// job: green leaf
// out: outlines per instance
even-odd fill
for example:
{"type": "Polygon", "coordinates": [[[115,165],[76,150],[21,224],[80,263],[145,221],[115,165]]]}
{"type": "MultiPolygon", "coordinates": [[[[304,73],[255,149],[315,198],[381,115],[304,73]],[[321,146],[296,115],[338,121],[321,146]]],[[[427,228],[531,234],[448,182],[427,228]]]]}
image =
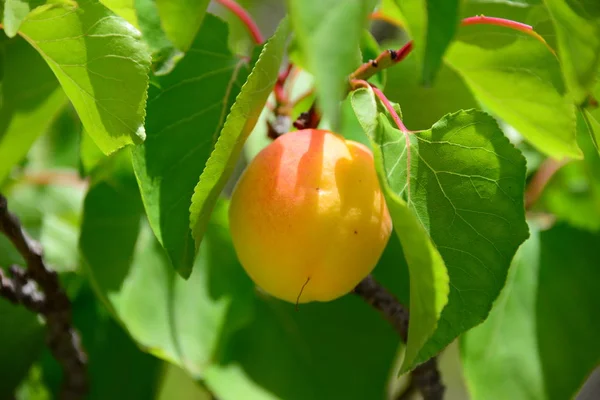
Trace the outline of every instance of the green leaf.
{"type": "Polygon", "coordinates": [[[456,32],[459,23],[460,5],[460,0],[395,0],[400,10],[399,15],[413,40],[421,73],[421,82],[427,85],[431,84],[442,64],[442,58],[456,32]]]}
{"type": "Polygon", "coordinates": [[[4,0],[3,21],[3,29],[7,36],[11,38],[16,35],[21,24],[32,9],[44,3],[44,0],[33,1],[27,0],[4,0]]]}
{"type": "Polygon", "coordinates": [[[77,4],[73,0],[3,0],[3,5],[2,22],[4,31],[8,37],[12,38],[16,35],[22,23],[31,11],[41,6],[48,8],[64,5],[73,6],[77,4]]]}
{"type": "Polygon", "coordinates": [[[146,121],[147,141],[133,150],[133,161],[147,214],[155,235],[166,250],[171,263],[180,274],[189,276],[194,261],[195,251],[190,224],[190,207],[194,188],[217,141],[228,111],[247,76],[245,61],[231,54],[227,48],[227,26],[215,17],[207,15],[194,43],[183,59],[179,61],[171,73],[154,78],[157,84],[150,87],[146,121]]]}
{"type": "Polygon", "coordinates": [[[542,232],[532,228],[532,236],[520,249],[513,261],[506,284],[487,321],[467,333],[461,340],[462,357],[467,383],[474,400],[494,398],[525,398],[535,400],[545,400],[573,398],[594,367],[600,363],[600,344],[597,339],[600,334],[600,323],[596,317],[600,304],[596,283],[600,280],[600,260],[597,249],[600,244],[600,236],[584,232],[562,224],[542,232]]]}
{"type": "Polygon", "coordinates": [[[217,143],[195,188],[190,209],[190,224],[197,248],[202,240],[210,214],[225,184],[231,175],[243,148],[244,143],[252,131],[271,92],[277,79],[279,68],[281,64],[289,33],[289,27],[286,19],[273,36],[265,45],[253,69],[235,102],[219,135],[217,143]]]}
{"type": "Polygon", "coordinates": [[[9,174],[13,166],[21,161],[26,155],[34,141],[49,127],[61,108],[66,104],[66,98],[52,73],[38,53],[21,38],[15,38],[4,42],[2,50],[3,56],[2,101],[0,105],[0,182],[4,181],[9,174]]]}
{"type": "Polygon", "coordinates": [[[19,305],[14,305],[1,297],[0,302],[0,317],[3,327],[0,331],[0,373],[2,377],[0,381],[0,392],[4,395],[13,393],[18,385],[26,376],[31,366],[38,358],[44,347],[44,327],[38,319],[36,315],[19,305]]]}
{"type": "Polygon", "coordinates": [[[136,0],[100,0],[101,3],[108,8],[113,12],[121,17],[131,24],[135,27],[139,29],[138,19],[135,6],[136,0]]]}
{"type": "MultiPolygon", "coordinates": [[[[57,272],[74,271],[79,267],[77,246],[76,246],[83,200],[84,191],[82,186],[58,184],[40,185],[36,183],[16,182],[10,186],[2,189],[2,193],[7,195],[11,211],[19,217],[30,236],[39,241],[44,249],[46,262],[57,272]]],[[[4,236],[0,235],[0,265],[7,266],[13,264],[25,265],[23,259],[10,244],[4,236]]]]}
{"type": "Polygon", "coordinates": [[[107,175],[91,188],[86,199],[80,244],[85,266],[96,293],[136,341],[148,351],[183,368],[198,379],[205,367],[218,358],[219,349],[230,334],[248,322],[251,311],[252,284],[237,261],[228,232],[226,203],[218,203],[195,263],[193,274],[186,280],[177,275],[171,266],[165,252],[145,222],[140,226],[141,207],[133,175],[120,175],[116,172],[107,175]]]}
{"type": "MultiPolygon", "coordinates": [[[[62,169],[56,172],[59,174],[63,173],[67,177],[72,178],[72,183],[77,184],[79,177],[74,170],[79,169],[79,143],[81,139],[81,133],[82,129],[80,120],[71,104],[68,104],[61,109],[44,134],[39,139],[35,141],[28,154],[26,160],[25,168],[30,171],[62,169]]],[[[51,70],[47,70],[51,75],[51,70]]]]}
{"type": "Polygon", "coordinates": [[[340,122],[340,104],[348,88],[347,78],[360,64],[360,55],[359,48],[362,32],[366,27],[368,14],[372,11],[371,2],[367,0],[358,0],[347,2],[343,2],[336,0],[288,0],[289,12],[293,29],[308,69],[315,77],[315,84],[319,105],[323,112],[324,116],[334,130],[338,130],[340,122]]]}
{"type": "MultiPolygon", "coordinates": [[[[81,336],[82,344],[87,353],[89,362],[87,373],[89,381],[89,393],[85,398],[92,400],[119,399],[150,399],[154,398],[165,365],[162,361],[146,353],[132,340],[118,323],[111,318],[94,296],[88,285],[84,284],[76,298],[72,300],[73,322],[79,331],[81,336]]],[[[60,392],[63,379],[61,368],[47,350],[42,359],[41,365],[43,369],[44,380],[53,392],[53,398],[60,398],[60,392]]]]}
{"type": "MultiPolygon", "coordinates": [[[[85,198],[84,207],[84,214],[79,242],[79,247],[84,258],[92,272],[94,281],[100,286],[95,288],[107,293],[118,292],[123,283],[131,264],[140,228],[140,224],[143,208],[135,178],[124,170],[117,169],[108,179],[102,179],[91,186],[85,198]]],[[[108,162],[118,162],[113,155],[108,162]]],[[[121,154],[115,154],[115,156],[124,156],[121,154]]]]}
{"type": "Polygon", "coordinates": [[[466,0],[470,3],[489,3],[506,4],[511,6],[522,7],[534,6],[535,5],[542,4],[543,0],[466,0]]]}
{"type": "Polygon", "coordinates": [[[93,141],[90,136],[83,133],[81,137],[79,154],[80,156],[80,166],[82,170],[82,175],[89,175],[93,171],[95,167],[102,163],[102,161],[106,159],[107,156],[103,153],[93,141]]]}
{"type": "Polygon", "coordinates": [[[172,364],[167,364],[165,368],[161,382],[160,388],[155,398],[158,400],[170,400],[174,399],[181,400],[211,400],[213,399],[212,395],[195,381],[183,370],[172,364]]]}
{"type": "Polygon", "coordinates": [[[101,4],[93,0],[81,0],[76,7],[56,7],[48,9],[39,9],[28,16],[21,26],[21,31],[25,39],[41,54],[55,74],[78,113],[86,130],[105,153],[110,153],[128,144],[142,141],[145,137],[143,125],[148,82],[149,58],[146,48],[141,41],[139,32],[123,19],[113,14],[101,4]]]}
{"type": "MultiPolygon", "coordinates": [[[[412,208],[426,228],[444,260],[450,276],[450,292],[448,304],[443,312],[436,332],[420,353],[417,362],[428,359],[461,334],[484,320],[504,284],[510,262],[520,244],[529,236],[525,220],[523,200],[526,168],[524,157],[509,142],[497,125],[495,120],[486,114],[478,111],[461,111],[443,118],[429,130],[416,133],[416,143],[411,148],[411,176],[410,181],[412,208]]],[[[389,145],[383,155],[391,162],[400,155],[404,147],[402,142],[395,147],[389,145]]],[[[398,181],[393,188],[400,193],[408,179],[399,171],[394,175],[398,181]]]]}
{"type": "Polygon", "coordinates": [[[507,30],[498,31],[490,27],[465,27],[462,32],[471,34],[453,43],[445,57],[446,62],[461,75],[478,99],[492,112],[512,126],[538,149],[548,155],[557,158],[569,157],[574,158],[581,158],[582,154],[576,143],[575,110],[570,97],[563,84],[559,63],[551,52],[541,43],[533,38],[518,32],[507,30]]]}
{"type": "MultiPolygon", "coordinates": [[[[583,110],[583,116],[588,127],[589,132],[594,145],[600,155],[600,107],[591,108],[591,107],[583,110]]],[[[600,99],[600,79],[594,89],[592,93],[595,99],[600,99]]],[[[600,70],[599,68],[597,78],[600,78],[600,70]]]]}
{"type": "Polygon", "coordinates": [[[299,312],[295,312],[294,305],[261,296],[253,300],[256,318],[252,323],[234,335],[227,349],[227,355],[220,363],[209,366],[205,374],[205,382],[217,398],[224,400],[307,400],[329,400],[334,399],[357,400],[386,398],[388,378],[395,373],[393,364],[399,341],[397,335],[383,319],[358,297],[346,296],[328,303],[313,303],[301,305],[299,312]]]}
{"type": "Polygon", "coordinates": [[[195,37],[201,25],[210,0],[180,0],[176,1],[170,0],[157,0],[156,3],[161,20],[161,24],[167,36],[175,45],[179,49],[186,52],[192,44],[195,37]]]}
{"type": "Polygon", "coordinates": [[[437,78],[431,87],[424,87],[421,83],[415,54],[410,54],[407,58],[388,70],[388,77],[385,92],[386,96],[391,100],[401,104],[404,112],[403,121],[408,128],[414,130],[427,129],[445,115],[460,109],[478,108],[478,104],[467,86],[457,73],[445,64],[442,65],[437,78]]]}
{"type": "Polygon", "coordinates": [[[148,46],[152,54],[153,64],[153,71],[161,70],[162,63],[171,56],[174,50],[174,46],[167,36],[162,27],[156,0],[134,0],[138,21],[142,34],[142,38],[148,46]]]}
{"type": "MultiPolygon", "coordinates": [[[[403,136],[401,132],[391,127],[388,120],[381,117],[375,141],[381,152],[384,177],[396,198],[404,198],[412,216],[417,217],[420,227],[426,231],[441,255],[449,274],[450,288],[448,303],[443,311],[434,334],[419,352],[416,359],[404,364],[403,370],[429,359],[462,333],[484,320],[503,285],[510,262],[519,245],[527,238],[523,201],[525,177],[525,161],[521,154],[509,143],[493,118],[481,112],[472,110],[459,112],[444,117],[429,130],[403,136]]],[[[413,237],[414,233],[411,229],[403,234],[413,237]]],[[[411,324],[414,306],[411,297],[411,324]]],[[[403,246],[408,259],[409,247],[403,246]]],[[[414,268],[408,260],[410,271],[414,268]]],[[[431,280],[422,284],[432,285],[431,280]]],[[[411,295],[413,286],[411,274],[411,295]]]]}
{"type": "Polygon", "coordinates": [[[534,211],[540,210],[552,213],[557,220],[566,222],[575,228],[596,231],[600,231],[600,156],[594,146],[588,126],[581,113],[578,113],[578,134],[579,144],[583,151],[585,156],[584,160],[574,160],[563,166],[552,176],[549,182],[545,187],[541,197],[535,206],[534,211]]]}
{"type": "MultiPolygon", "coordinates": [[[[382,187],[394,226],[394,230],[402,245],[410,273],[410,317],[407,347],[402,368],[404,372],[414,366],[415,360],[419,352],[436,329],[441,313],[448,300],[448,273],[441,256],[422,225],[418,220],[418,216],[409,209],[409,205],[397,193],[391,181],[386,164],[386,155],[383,142],[392,139],[387,135],[394,134],[393,141],[397,142],[404,139],[378,121],[378,110],[372,90],[360,89],[352,94],[352,104],[358,119],[371,142],[376,162],[376,167],[380,183],[382,187]]],[[[400,157],[396,156],[396,161],[401,162],[400,157]]]]}
{"type": "Polygon", "coordinates": [[[586,100],[596,80],[596,74],[600,65],[600,2],[589,0],[585,1],[545,0],[546,6],[554,22],[558,41],[560,59],[562,64],[565,81],[576,103],[581,104],[586,100]]]}

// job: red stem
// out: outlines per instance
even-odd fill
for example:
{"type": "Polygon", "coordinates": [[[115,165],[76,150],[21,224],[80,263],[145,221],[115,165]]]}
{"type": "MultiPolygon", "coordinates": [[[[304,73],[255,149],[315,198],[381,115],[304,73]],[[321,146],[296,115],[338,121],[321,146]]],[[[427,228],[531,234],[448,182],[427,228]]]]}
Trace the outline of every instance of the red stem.
{"type": "Polygon", "coordinates": [[[356,86],[366,87],[366,88],[370,87],[388,111],[392,117],[398,128],[404,133],[411,133],[406,127],[390,102],[382,91],[376,87],[363,80],[353,80],[352,83],[356,86]]]}
{"type": "Polygon", "coordinates": [[[400,130],[405,133],[409,133],[410,132],[405,126],[393,107],[387,98],[381,90],[374,86],[371,86],[375,94],[383,104],[388,111],[392,117],[394,121],[400,130]]]}
{"type": "Polygon", "coordinates": [[[469,17],[462,20],[460,25],[465,26],[481,24],[488,25],[494,25],[498,26],[505,27],[525,33],[533,37],[542,43],[553,53],[555,53],[553,49],[549,46],[545,40],[541,35],[534,31],[533,27],[529,25],[519,22],[501,18],[493,17],[489,17],[481,15],[479,16],[469,17]]]}
{"type": "Polygon", "coordinates": [[[478,24],[495,25],[500,26],[507,27],[524,32],[533,30],[532,26],[522,23],[506,19],[494,17],[489,17],[481,15],[466,18],[461,21],[461,25],[465,26],[478,24]]]}
{"type": "Polygon", "coordinates": [[[224,6],[237,16],[240,20],[247,28],[256,44],[260,45],[264,42],[264,38],[262,35],[258,26],[255,22],[250,14],[242,7],[233,0],[217,0],[217,2],[224,6]]]}
{"type": "Polygon", "coordinates": [[[397,63],[401,61],[407,57],[409,53],[413,50],[414,45],[412,39],[396,52],[396,55],[393,62],[397,63]]]}

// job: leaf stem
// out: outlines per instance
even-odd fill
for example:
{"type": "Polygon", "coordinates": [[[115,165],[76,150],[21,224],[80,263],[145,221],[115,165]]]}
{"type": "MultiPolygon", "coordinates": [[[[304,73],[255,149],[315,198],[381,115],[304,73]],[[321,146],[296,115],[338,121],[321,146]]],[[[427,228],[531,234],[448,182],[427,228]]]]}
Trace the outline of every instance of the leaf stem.
{"type": "Polygon", "coordinates": [[[253,19],[251,15],[242,7],[233,0],[217,0],[218,4],[219,3],[228,9],[239,18],[240,21],[245,25],[252,37],[255,43],[259,45],[264,42],[264,38],[260,31],[259,27],[253,19]]]}

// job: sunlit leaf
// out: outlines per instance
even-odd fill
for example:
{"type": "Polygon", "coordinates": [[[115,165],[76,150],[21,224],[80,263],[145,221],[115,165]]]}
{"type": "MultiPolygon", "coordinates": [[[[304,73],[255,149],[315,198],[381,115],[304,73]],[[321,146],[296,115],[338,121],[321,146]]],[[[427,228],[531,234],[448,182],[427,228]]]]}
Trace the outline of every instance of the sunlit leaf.
{"type": "Polygon", "coordinates": [[[3,42],[3,56],[2,101],[0,105],[0,183],[8,176],[13,166],[21,161],[26,155],[35,140],[48,128],[59,111],[66,103],[66,98],[55,77],[39,55],[26,41],[19,37],[3,42]]]}
{"type": "MultiPolygon", "coordinates": [[[[430,130],[404,134],[389,125],[389,121],[381,115],[373,140],[381,152],[383,176],[395,197],[406,200],[407,215],[418,221],[417,227],[429,234],[418,242],[432,241],[444,261],[450,280],[450,291],[448,303],[442,313],[435,332],[425,345],[417,349],[416,359],[405,360],[403,371],[433,356],[462,333],[484,320],[503,285],[510,262],[517,248],[527,237],[523,201],[525,177],[525,159],[509,142],[492,117],[481,112],[470,110],[448,115],[435,124],[430,130]]],[[[416,248],[414,244],[410,247],[402,243],[411,273],[411,324],[420,322],[414,315],[413,288],[417,286],[416,273],[432,266],[431,260],[419,269],[414,268],[408,255],[416,248]]],[[[439,294],[440,289],[433,290],[436,280],[422,278],[418,285],[439,294]]],[[[405,230],[404,235],[413,237],[418,229],[405,230]]],[[[404,231],[397,226],[394,219],[396,232],[404,231]]],[[[361,108],[355,107],[359,116],[361,108]]]]}
{"type": "Polygon", "coordinates": [[[110,153],[128,144],[141,142],[146,136],[143,127],[150,60],[146,48],[141,41],[139,32],[123,19],[113,14],[100,3],[93,0],[80,0],[76,6],[44,8],[32,12],[22,24],[21,31],[25,39],[41,54],[55,74],[62,87],[77,111],[87,132],[105,153],[110,153]]]}
{"type": "Polygon", "coordinates": [[[170,0],[157,0],[156,3],[163,28],[167,36],[180,50],[185,51],[190,47],[201,25],[210,0],[180,0],[176,1],[170,0]]]}
{"type": "Polygon", "coordinates": [[[446,54],[445,59],[448,65],[459,73],[478,99],[492,112],[512,126],[542,152],[559,159],[564,157],[581,158],[582,154],[576,143],[575,109],[563,83],[560,67],[558,61],[545,45],[531,37],[505,28],[501,31],[486,26],[479,29],[475,27],[464,27],[459,41],[454,42],[446,54]]]}
{"type": "Polygon", "coordinates": [[[566,83],[576,103],[580,104],[584,102],[595,82],[598,69],[600,65],[600,1],[544,0],[554,22],[559,46],[559,52],[566,83]]]}
{"type": "MultiPolygon", "coordinates": [[[[377,172],[393,222],[395,232],[402,244],[410,275],[410,317],[407,347],[403,364],[403,371],[412,367],[419,352],[436,329],[441,313],[448,300],[448,272],[440,254],[415,214],[413,214],[405,200],[401,198],[390,180],[386,164],[386,156],[383,146],[383,141],[397,141],[404,140],[378,119],[378,111],[373,92],[361,89],[352,94],[352,105],[359,121],[370,140],[374,151],[377,172]]],[[[396,155],[396,159],[401,163],[400,156],[396,155]]]]}
{"type": "Polygon", "coordinates": [[[195,248],[190,227],[190,207],[194,189],[217,142],[227,114],[248,74],[248,68],[244,60],[231,54],[227,48],[227,26],[215,17],[207,15],[194,43],[185,56],[168,75],[155,77],[156,84],[150,87],[146,123],[147,141],[133,150],[134,169],[139,182],[146,211],[151,225],[159,241],[164,247],[172,264],[178,272],[189,277],[195,256],[195,248]]]}
{"type": "Polygon", "coordinates": [[[134,26],[139,29],[138,19],[135,6],[136,0],[101,0],[99,1],[116,14],[120,16],[134,26]]]}
{"type": "Polygon", "coordinates": [[[279,68],[281,64],[289,32],[288,22],[285,20],[275,34],[265,45],[253,69],[235,102],[220,133],[213,152],[210,156],[195,188],[190,209],[190,224],[197,247],[201,241],[213,207],[225,184],[231,175],[236,162],[242,151],[243,145],[253,129],[270,94],[277,79],[279,68]]]}

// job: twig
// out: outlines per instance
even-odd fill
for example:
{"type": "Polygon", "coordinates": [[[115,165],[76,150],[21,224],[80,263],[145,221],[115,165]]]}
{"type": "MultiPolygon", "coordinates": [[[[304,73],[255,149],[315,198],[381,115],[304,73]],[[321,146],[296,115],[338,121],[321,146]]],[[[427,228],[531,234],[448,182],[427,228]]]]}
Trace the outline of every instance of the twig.
{"type": "Polygon", "coordinates": [[[32,311],[41,313],[45,317],[47,328],[47,343],[53,355],[61,365],[64,373],[63,383],[60,398],[67,400],[72,400],[84,398],[88,391],[87,368],[87,357],[81,345],[79,335],[72,325],[70,301],[60,286],[58,275],[46,266],[43,258],[43,254],[40,244],[29,237],[22,228],[19,219],[13,214],[8,211],[8,204],[6,198],[0,194],[0,230],[13,244],[25,260],[27,267],[27,271],[14,266],[10,269],[11,278],[7,277],[4,273],[0,274],[0,294],[13,302],[22,304],[32,311]]]}
{"type": "Polygon", "coordinates": [[[379,71],[392,66],[398,63],[406,58],[413,48],[413,42],[411,40],[398,50],[386,50],[379,55],[376,59],[370,60],[362,65],[350,75],[349,80],[366,80],[377,73],[379,71]]]}
{"type": "MultiPolygon", "coordinates": [[[[393,327],[405,343],[407,342],[408,334],[409,312],[395,297],[369,275],[358,284],[353,292],[361,297],[381,314],[393,327]]],[[[445,388],[441,381],[441,377],[437,367],[437,361],[435,357],[415,368],[411,373],[412,381],[419,390],[425,400],[438,400],[443,399],[445,388]]]]}
{"type": "Polygon", "coordinates": [[[239,18],[239,19],[246,27],[250,33],[255,43],[259,45],[264,42],[264,38],[262,35],[258,26],[248,12],[242,7],[233,0],[217,0],[218,4],[219,3],[228,9],[239,18]]]}

